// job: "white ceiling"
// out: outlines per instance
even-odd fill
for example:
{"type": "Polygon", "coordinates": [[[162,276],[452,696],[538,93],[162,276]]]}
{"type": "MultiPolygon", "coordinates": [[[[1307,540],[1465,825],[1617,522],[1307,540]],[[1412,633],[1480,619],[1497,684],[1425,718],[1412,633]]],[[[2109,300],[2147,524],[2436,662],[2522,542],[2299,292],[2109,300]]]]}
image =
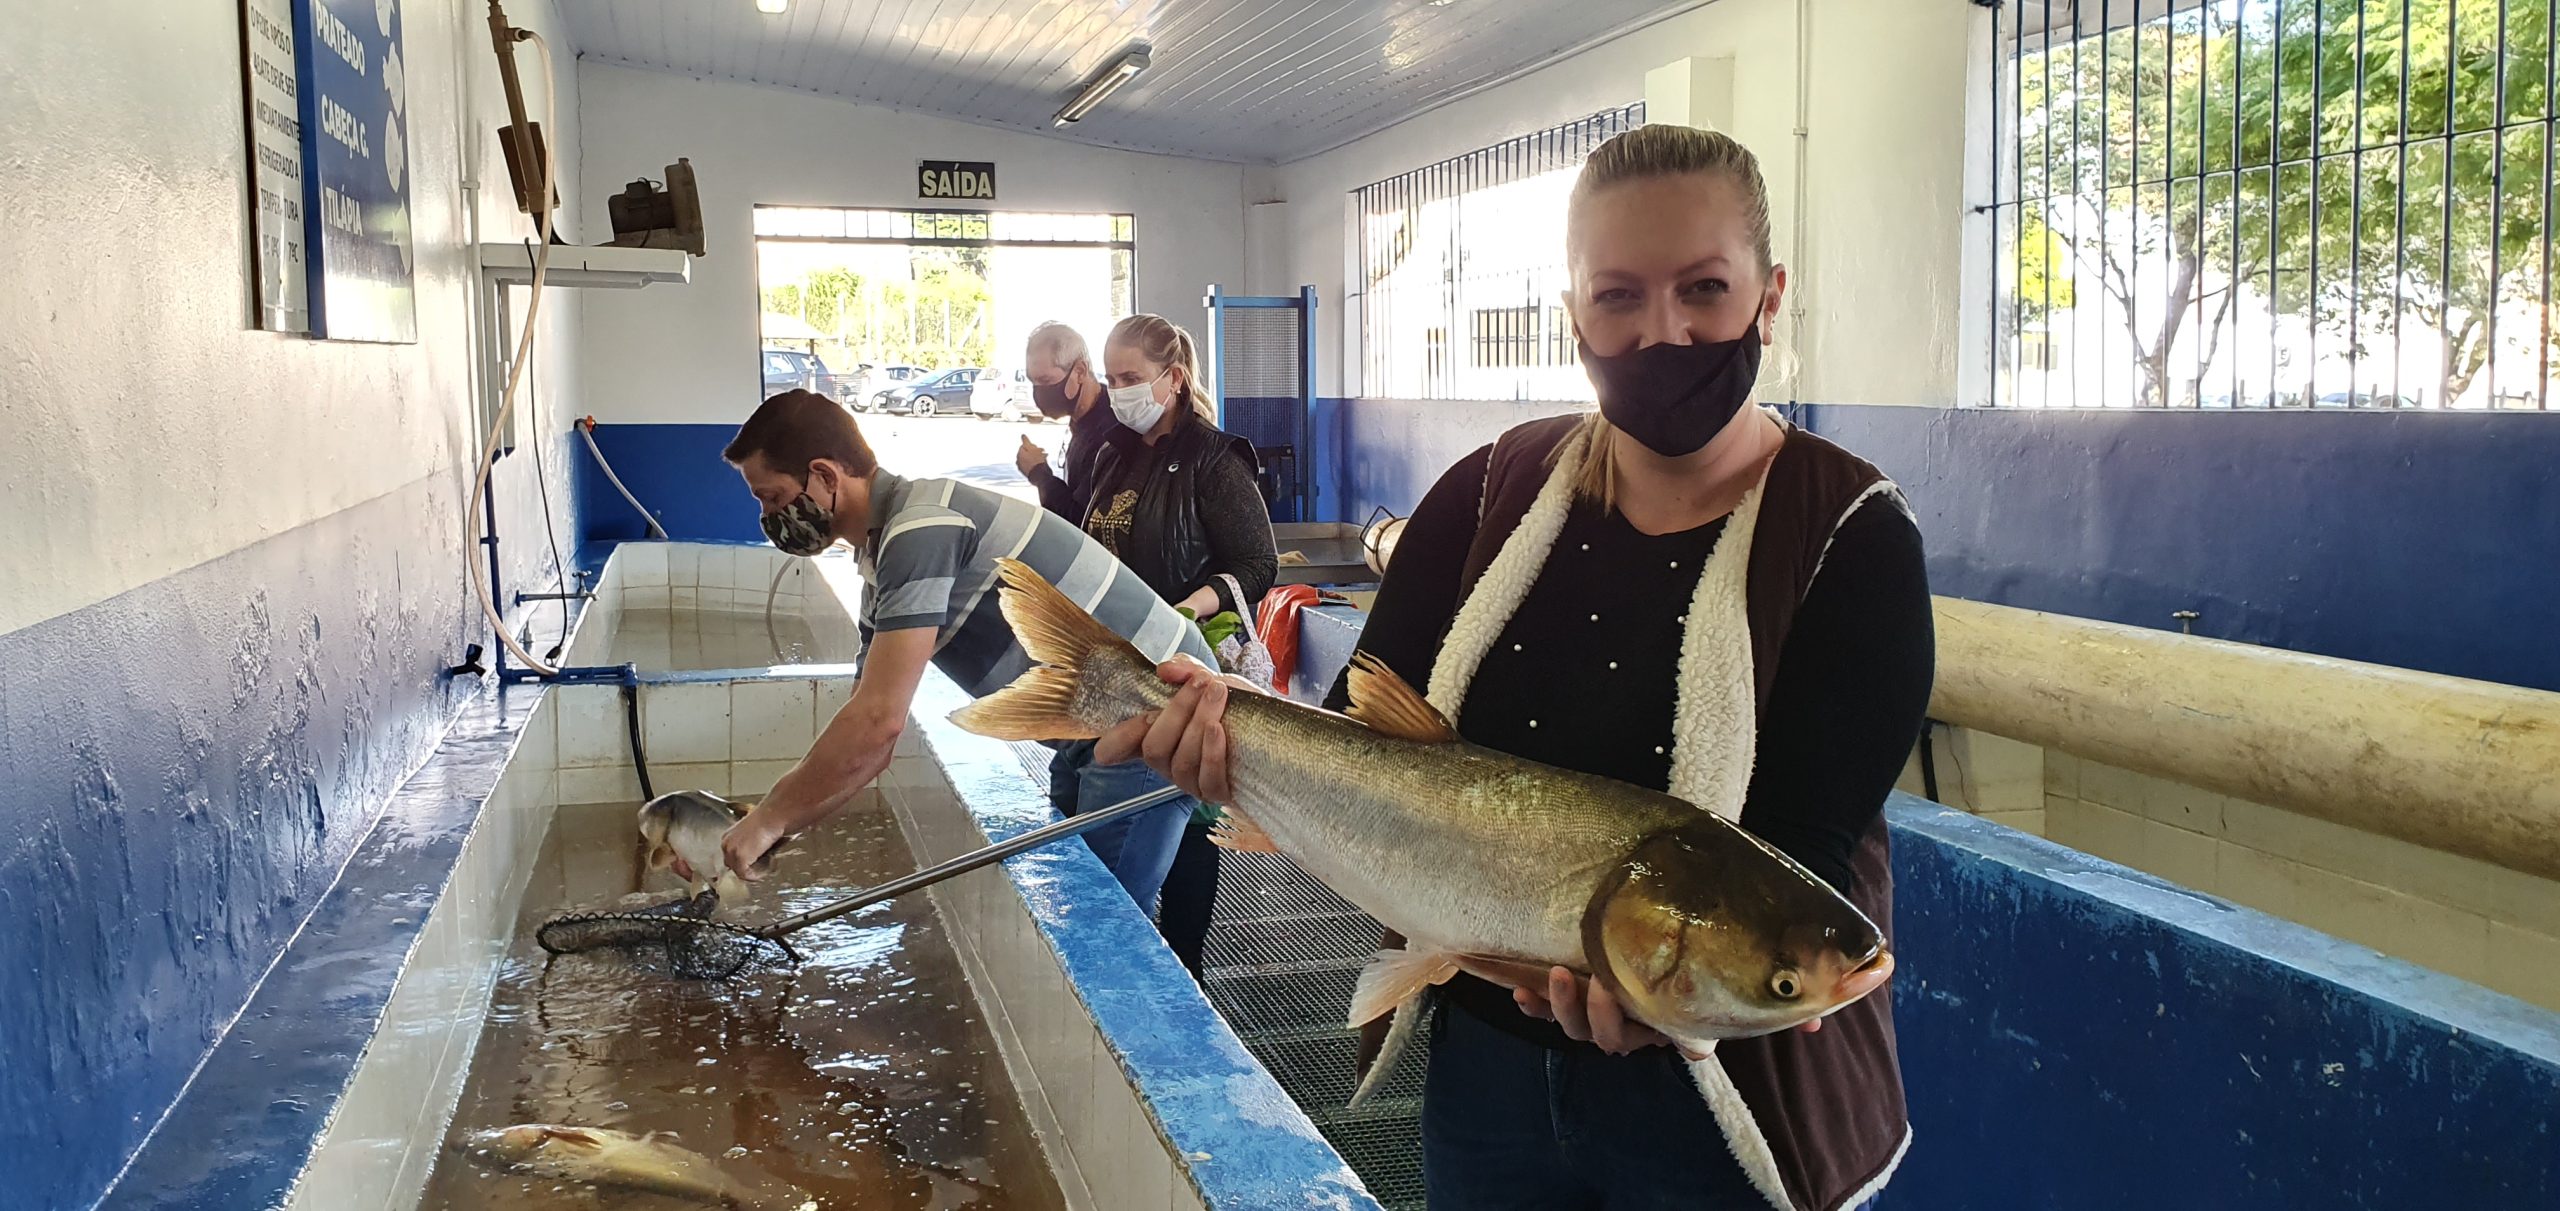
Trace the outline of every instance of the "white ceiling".
{"type": "Polygon", "coordinates": [[[582,57],[706,77],[749,81],[1118,147],[1238,162],[1283,162],[1323,151],[1707,0],[793,0],[783,16],[760,14],[752,0],[556,0],[582,57]],[[1053,128],[1051,118],[1098,69],[1141,41],[1152,47],[1152,66],[1078,124],[1053,128]]]}

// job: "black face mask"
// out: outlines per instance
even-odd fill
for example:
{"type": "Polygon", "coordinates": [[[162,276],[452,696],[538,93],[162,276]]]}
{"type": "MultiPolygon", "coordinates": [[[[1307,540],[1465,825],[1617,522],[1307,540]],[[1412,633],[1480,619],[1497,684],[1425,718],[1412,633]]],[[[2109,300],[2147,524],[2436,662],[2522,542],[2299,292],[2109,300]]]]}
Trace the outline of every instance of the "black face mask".
{"type": "Polygon", "coordinates": [[[1611,357],[1597,356],[1587,344],[1579,344],[1581,360],[1598,395],[1600,412],[1607,421],[1658,454],[1675,459],[1695,452],[1709,442],[1748,402],[1757,379],[1762,346],[1757,318],[1743,336],[1731,341],[1682,345],[1656,344],[1611,357]]]}
{"type": "Polygon", "coordinates": [[[1033,401],[1043,416],[1052,419],[1064,418],[1073,411],[1075,401],[1068,394],[1066,385],[1068,380],[1062,379],[1059,383],[1052,385],[1033,385],[1031,393],[1033,401]]]}

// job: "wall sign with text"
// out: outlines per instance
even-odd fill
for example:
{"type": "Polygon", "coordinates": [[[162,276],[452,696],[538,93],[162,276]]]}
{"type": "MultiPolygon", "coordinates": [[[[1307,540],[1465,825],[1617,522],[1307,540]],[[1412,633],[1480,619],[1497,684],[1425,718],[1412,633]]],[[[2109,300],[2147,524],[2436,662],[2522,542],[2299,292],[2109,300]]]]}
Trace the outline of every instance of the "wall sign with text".
{"type": "Polygon", "coordinates": [[[995,198],[995,165],[990,162],[933,161],[920,161],[919,176],[919,196],[926,199],[992,202],[995,198]]]}
{"type": "Polygon", "coordinates": [[[413,254],[409,198],[401,0],[292,0],[299,62],[299,108],[303,158],[302,206],[309,252],[308,291],[312,333],[328,339],[405,343],[415,341],[413,254]]]}
{"type": "Polygon", "coordinates": [[[249,136],[253,261],[253,296],[259,327],[269,331],[292,333],[308,332],[306,233],[303,212],[303,163],[292,0],[242,0],[249,136]]]}

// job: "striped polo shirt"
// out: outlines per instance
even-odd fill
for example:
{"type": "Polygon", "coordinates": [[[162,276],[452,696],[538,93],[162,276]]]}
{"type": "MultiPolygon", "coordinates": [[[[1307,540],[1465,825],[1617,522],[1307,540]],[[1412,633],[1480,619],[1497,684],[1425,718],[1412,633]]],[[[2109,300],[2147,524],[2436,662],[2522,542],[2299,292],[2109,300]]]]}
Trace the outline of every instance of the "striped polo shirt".
{"type": "Polygon", "coordinates": [[[1015,558],[1030,567],[1152,660],[1160,662],[1181,651],[1214,668],[1216,659],[1198,629],[1076,525],[1034,503],[951,479],[905,480],[881,469],[873,479],[870,533],[860,553],[865,577],[861,621],[868,634],[930,626],[938,629],[934,665],[975,698],[1005,687],[1033,665],[1000,612],[998,558],[1015,558]]]}

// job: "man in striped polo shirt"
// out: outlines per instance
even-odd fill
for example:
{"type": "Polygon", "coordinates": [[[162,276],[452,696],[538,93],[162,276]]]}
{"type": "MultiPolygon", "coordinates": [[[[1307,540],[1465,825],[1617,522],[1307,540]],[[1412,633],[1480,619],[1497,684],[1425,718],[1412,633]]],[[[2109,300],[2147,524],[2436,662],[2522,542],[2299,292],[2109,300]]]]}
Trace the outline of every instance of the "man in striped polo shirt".
{"type": "MultiPolygon", "coordinates": [[[[1030,566],[1159,663],[1180,652],[1214,668],[1216,659],[1198,629],[1077,526],[1040,506],[951,479],[906,480],[879,467],[848,411],[820,394],[797,390],[767,399],[724,452],[762,506],[762,527],[778,548],[795,555],[815,556],[842,540],[857,544],[865,581],[860,623],[866,644],[854,694],[804,757],[728,835],[723,845],[728,862],[742,877],[756,878],[751,864],[778,841],[831,817],[887,768],[927,661],[975,697],[1001,689],[1033,666],[998,607],[996,560],[1010,556],[1030,566]]],[[[1185,797],[1083,835],[1141,907],[1151,912],[1195,802],[1185,797]]],[[[1088,741],[1063,745],[1053,766],[1052,800],[1066,814],[1097,810],[1167,784],[1140,760],[1097,767],[1088,741]]]]}

